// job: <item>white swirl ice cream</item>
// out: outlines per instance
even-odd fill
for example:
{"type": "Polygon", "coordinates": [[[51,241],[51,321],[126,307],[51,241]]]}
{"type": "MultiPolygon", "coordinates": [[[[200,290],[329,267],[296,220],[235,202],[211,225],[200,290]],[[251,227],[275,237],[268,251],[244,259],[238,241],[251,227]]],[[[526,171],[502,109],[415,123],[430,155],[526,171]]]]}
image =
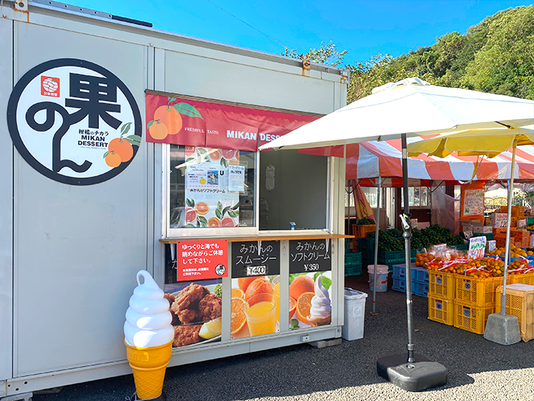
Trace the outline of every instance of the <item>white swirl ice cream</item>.
{"type": "Polygon", "coordinates": [[[331,302],[328,291],[324,287],[321,282],[322,275],[317,277],[314,286],[314,290],[315,294],[311,301],[310,316],[308,319],[312,326],[316,326],[327,325],[331,323],[331,302]]]}
{"type": "Polygon", "coordinates": [[[126,321],[124,325],[125,342],[133,347],[154,347],[166,344],[174,340],[174,330],[171,324],[172,316],[169,310],[169,301],[164,297],[164,293],[159,287],[148,271],[142,270],[137,273],[137,279],[138,285],[134,290],[129,302],[129,307],[126,313],[126,321]],[[144,278],[143,284],[140,283],[140,277],[144,278]]]}

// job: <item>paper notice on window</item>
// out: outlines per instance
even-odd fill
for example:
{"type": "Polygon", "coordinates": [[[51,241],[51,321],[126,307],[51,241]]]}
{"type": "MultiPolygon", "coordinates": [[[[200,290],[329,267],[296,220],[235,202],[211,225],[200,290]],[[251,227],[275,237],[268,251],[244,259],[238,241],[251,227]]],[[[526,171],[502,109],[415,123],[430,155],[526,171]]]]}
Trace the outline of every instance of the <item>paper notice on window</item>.
{"type": "Polygon", "coordinates": [[[187,166],[186,175],[186,188],[190,190],[192,189],[213,190],[221,190],[224,172],[218,166],[209,166],[199,165],[197,166],[187,166]]]}
{"type": "Polygon", "coordinates": [[[238,165],[228,165],[228,191],[233,192],[244,192],[245,172],[245,167],[238,165]]]}

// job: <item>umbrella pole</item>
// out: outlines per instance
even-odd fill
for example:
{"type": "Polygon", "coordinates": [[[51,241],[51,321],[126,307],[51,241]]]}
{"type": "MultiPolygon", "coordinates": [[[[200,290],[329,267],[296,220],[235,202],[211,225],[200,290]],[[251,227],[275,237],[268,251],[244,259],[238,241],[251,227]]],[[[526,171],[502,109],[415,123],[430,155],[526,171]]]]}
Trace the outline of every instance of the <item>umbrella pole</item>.
{"type": "Polygon", "coordinates": [[[514,175],[516,148],[514,143],[513,149],[511,165],[511,177],[509,181],[509,187],[507,197],[507,213],[508,217],[507,222],[506,241],[505,250],[505,263],[504,272],[502,293],[501,304],[501,315],[505,315],[506,303],[506,290],[507,272],[510,260],[510,238],[511,224],[510,220],[512,207],[513,193],[514,175]]]}
{"type": "Polygon", "coordinates": [[[379,175],[378,179],[377,200],[376,214],[375,219],[375,239],[374,260],[374,264],[373,287],[373,297],[372,310],[372,314],[376,314],[375,308],[376,298],[376,291],[377,269],[378,252],[379,240],[379,234],[380,212],[380,204],[381,196],[380,198],[381,186],[381,178],[379,175]]]}
{"type": "Polygon", "coordinates": [[[496,312],[488,316],[484,333],[484,338],[502,345],[511,345],[521,341],[521,337],[518,319],[515,315],[508,315],[505,313],[506,307],[506,289],[507,271],[510,258],[510,229],[511,203],[513,195],[514,169],[515,165],[516,143],[514,143],[512,156],[511,177],[509,182],[508,197],[508,215],[505,254],[505,262],[500,313],[496,312]]]}
{"type": "Polygon", "coordinates": [[[412,342],[412,299],[411,276],[411,244],[412,228],[410,219],[409,206],[408,181],[407,150],[406,134],[402,134],[401,138],[402,146],[402,161],[403,183],[403,194],[404,210],[402,218],[403,222],[403,235],[405,242],[406,284],[407,321],[408,339],[408,362],[414,362],[414,346],[412,342]]]}
{"type": "Polygon", "coordinates": [[[403,236],[405,240],[406,274],[407,324],[408,326],[408,357],[406,361],[406,353],[379,358],[377,362],[377,373],[382,377],[407,391],[420,391],[432,387],[438,386],[446,383],[447,379],[447,369],[442,365],[437,362],[431,362],[423,356],[419,354],[414,354],[414,347],[412,341],[412,304],[411,281],[411,254],[410,241],[412,228],[409,216],[408,181],[407,151],[406,134],[401,134],[402,146],[402,158],[404,206],[404,213],[400,216],[403,228],[403,236]]]}

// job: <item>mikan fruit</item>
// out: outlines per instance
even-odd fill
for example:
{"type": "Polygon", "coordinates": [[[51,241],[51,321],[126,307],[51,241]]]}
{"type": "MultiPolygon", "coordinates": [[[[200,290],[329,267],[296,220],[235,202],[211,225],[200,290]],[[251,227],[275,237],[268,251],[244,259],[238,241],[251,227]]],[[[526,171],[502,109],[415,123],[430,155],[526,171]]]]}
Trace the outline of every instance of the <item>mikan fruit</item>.
{"type": "Polygon", "coordinates": [[[236,297],[231,299],[231,334],[236,334],[240,332],[244,327],[246,323],[245,306],[248,308],[248,303],[242,298],[236,297]]]}
{"type": "Polygon", "coordinates": [[[190,157],[196,154],[196,147],[192,146],[185,146],[185,157],[190,157]]]}
{"type": "Polygon", "coordinates": [[[248,301],[252,296],[263,293],[272,294],[274,293],[274,289],[270,281],[266,278],[257,278],[250,283],[245,292],[245,299],[248,301]]]}
{"type": "Polygon", "coordinates": [[[194,209],[192,208],[186,208],[185,211],[185,222],[187,223],[191,223],[195,221],[197,216],[197,215],[194,209]]]}
{"type": "Polygon", "coordinates": [[[308,319],[310,315],[311,303],[312,298],[315,296],[315,292],[303,292],[298,299],[296,305],[296,311],[298,319],[302,322],[309,324],[309,320],[308,319]]]}
{"type": "Polygon", "coordinates": [[[265,278],[265,276],[253,276],[251,277],[241,277],[237,279],[238,281],[238,287],[244,292],[246,292],[247,289],[250,284],[251,283],[256,279],[262,277],[260,278],[265,278]]]}
{"type": "Polygon", "coordinates": [[[244,293],[241,289],[237,288],[232,288],[231,291],[231,297],[234,298],[244,298],[244,293]]]}
{"type": "Polygon", "coordinates": [[[221,226],[224,227],[234,227],[235,225],[235,223],[233,219],[229,217],[224,217],[222,221],[221,222],[221,226]]]}
{"type": "Polygon", "coordinates": [[[290,297],[292,297],[297,300],[299,299],[300,295],[306,292],[314,292],[314,280],[310,276],[304,275],[299,275],[294,278],[289,287],[289,293],[290,297]]]}
{"type": "Polygon", "coordinates": [[[221,154],[220,150],[215,148],[212,148],[208,150],[209,157],[214,161],[216,161],[220,160],[221,156],[221,154]]]}
{"type": "Polygon", "coordinates": [[[108,146],[108,150],[115,153],[119,155],[121,159],[121,162],[127,162],[132,158],[133,154],[133,148],[131,144],[124,138],[121,137],[111,140],[108,146]]]}
{"type": "Polygon", "coordinates": [[[107,156],[105,157],[105,161],[108,166],[113,168],[118,167],[121,163],[121,159],[119,155],[113,152],[109,152],[107,156]]]}
{"type": "Polygon", "coordinates": [[[154,114],[154,120],[158,121],[166,125],[168,130],[168,134],[172,135],[176,134],[181,130],[182,126],[182,118],[179,112],[173,107],[166,105],[158,107],[154,114]]]}
{"type": "Polygon", "coordinates": [[[220,227],[221,225],[221,224],[220,220],[216,217],[212,217],[208,219],[208,227],[220,227]]]}
{"type": "Polygon", "coordinates": [[[152,137],[153,138],[157,140],[161,140],[167,137],[168,133],[168,129],[166,125],[163,123],[159,121],[154,121],[150,127],[149,128],[149,132],[152,137]]]}
{"type": "Polygon", "coordinates": [[[209,209],[209,205],[206,203],[201,201],[201,202],[196,203],[194,208],[197,214],[202,215],[204,215],[208,213],[209,209]]]}
{"type": "Polygon", "coordinates": [[[224,158],[228,160],[233,158],[235,154],[235,150],[227,149],[221,149],[222,154],[224,158]]]}
{"type": "Polygon", "coordinates": [[[296,300],[292,297],[290,297],[289,300],[289,320],[291,320],[295,312],[296,308],[296,300]]]}

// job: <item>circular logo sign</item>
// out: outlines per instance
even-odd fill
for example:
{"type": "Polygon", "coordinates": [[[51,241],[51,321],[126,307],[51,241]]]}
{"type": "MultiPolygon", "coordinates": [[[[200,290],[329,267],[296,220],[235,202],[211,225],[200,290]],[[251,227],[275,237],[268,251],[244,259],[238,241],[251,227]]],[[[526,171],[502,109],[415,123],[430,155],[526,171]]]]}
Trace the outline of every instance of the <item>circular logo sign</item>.
{"type": "Polygon", "coordinates": [[[12,92],[8,103],[7,116],[8,128],[14,144],[21,156],[35,169],[50,179],[72,185],[89,185],[101,183],[118,175],[132,162],[140,146],[142,135],[142,122],[138,106],[131,92],[119,78],[105,68],[87,61],[75,59],[58,59],[46,62],[31,69],[18,82],[12,92]]]}

